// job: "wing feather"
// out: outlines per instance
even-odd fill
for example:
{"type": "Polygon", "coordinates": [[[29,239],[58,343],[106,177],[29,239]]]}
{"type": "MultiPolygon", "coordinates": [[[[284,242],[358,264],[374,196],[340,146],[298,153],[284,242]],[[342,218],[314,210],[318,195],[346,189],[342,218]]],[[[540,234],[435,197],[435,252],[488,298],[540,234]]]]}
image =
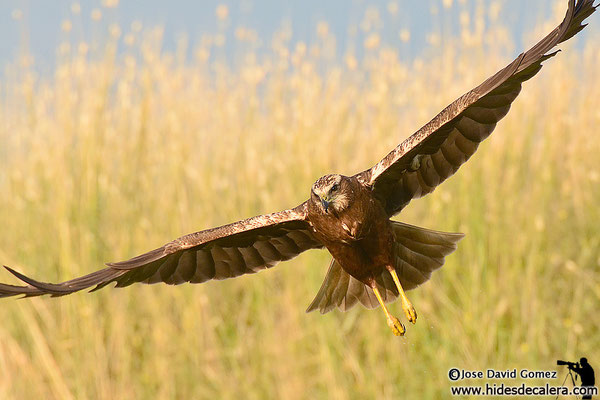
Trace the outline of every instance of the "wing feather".
{"type": "Polygon", "coordinates": [[[312,235],[312,228],[306,218],[306,202],[295,208],[279,212],[255,217],[220,227],[185,235],[159,248],[122,262],[107,264],[107,268],[59,284],[39,282],[7,267],[8,271],[27,284],[25,287],[0,283],[0,297],[23,295],[27,297],[43,295],[60,296],[93,287],[95,291],[115,281],[117,287],[124,287],[138,282],[150,284],[161,283],[176,285],[187,282],[200,283],[213,279],[221,280],[259,271],[273,266],[279,262],[293,258],[305,250],[322,247],[321,243],[312,235]]]}
{"type": "Polygon", "coordinates": [[[374,195],[384,204],[387,212],[391,216],[397,213],[413,199],[423,196],[431,192],[442,182],[454,173],[476,151],[478,144],[489,136],[497,124],[509,111],[511,105],[521,90],[521,84],[538,73],[542,66],[542,62],[558,53],[549,53],[558,44],[570,38],[586,26],[582,22],[594,12],[598,5],[594,5],[594,0],[569,0],[567,13],[561,24],[530,49],[517,57],[514,61],[472,90],[460,97],[442,111],[428,123],[400,144],[378,163],[370,169],[357,174],[357,178],[363,183],[372,187],[374,195]]]}

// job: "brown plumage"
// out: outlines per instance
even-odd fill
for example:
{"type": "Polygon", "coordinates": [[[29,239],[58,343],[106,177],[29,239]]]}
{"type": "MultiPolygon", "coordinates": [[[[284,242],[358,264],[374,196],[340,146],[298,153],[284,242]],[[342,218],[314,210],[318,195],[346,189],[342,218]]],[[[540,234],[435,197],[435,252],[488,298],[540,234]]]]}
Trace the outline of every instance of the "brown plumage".
{"type": "Polygon", "coordinates": [[[433,231],[389,220],[413,199],[426,195],[455,172],[476,150],[479,144],[493,131],[497,122],[506,115],[521,89],[521,84],[538,73],[544,61],[556,54],[555,46],[571,37],[586,26],[581,23],[596,10],[593,0],[570,0],[564,21],[537,44],[477,87],[460,97],[398,146],[373,167],[353,176],[327,175],[319,179],[312,187],[310,199],[292,209],[255,217],[220,227],[186,235],[159,248],[126,261],[107,264],[106,268],[82,277],[57,284],[39,282],[6,267],[12,273],[27,284],[23,286],[0,284],[0,297],[15,296],[64,295],[88,288],[98,289],[115,281],[117,287],[124,287],[136,282],[178,284],[186,282],[199,283],[212,279],[226,279],[272,267],[277,263],[294,257],[306,250],[326,247],[334,257],[321,288],[307,311],[319,309],[323,314],[337,307],[345,311],[358,302],[369,308],[377,307],[377,294],[387,303],[400,295],[409,320],[414,321],[407,309],[412,307],[405,297],[401,286],[408,291],[428,280],[432,272],[443,264],[445,256],[452,252],[463,235],[433,231]],[[393,282],[396,273],[400,282],[393,282]]]}

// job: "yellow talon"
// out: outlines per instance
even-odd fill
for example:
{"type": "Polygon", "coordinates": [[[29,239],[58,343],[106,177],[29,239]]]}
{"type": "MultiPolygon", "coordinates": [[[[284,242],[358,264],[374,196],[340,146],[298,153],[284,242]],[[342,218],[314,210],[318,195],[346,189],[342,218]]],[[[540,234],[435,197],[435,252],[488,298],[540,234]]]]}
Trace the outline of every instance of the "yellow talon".
{"type": "Polygon", "coordinates": [[[417,319],[417,314],[415,309],[413,305],[409,302],[405,303],[403,300],[403,309],[406,315],[408,320],[412,323],[415,324],[417,319]]]}
{"type": "Polygon", "coordinates": [[[411,323],[415,324],[417,319],[417,315],[416,311],[414,307],[407,297],[404,291],[400,282],[397,274],[394,268],[388,265],[388,269],[398,289],[401,298],[402,304],[403,309],[408,319],[411,323]]]}
{"type": "Polygon", "coordinates": [[[403,324],[395,317],[391,315],[388,318],[387,322],[395,336],[404,336],[406,330],[403,324]]]}
{"type": "Polygon", "coordinates": [[[376,285],[373,285],[372,288],[387,318],[387,322],[395,336],[403,336],[406,330],[403,324],[395,317],[390,314],[384,302],[376,285]]]}

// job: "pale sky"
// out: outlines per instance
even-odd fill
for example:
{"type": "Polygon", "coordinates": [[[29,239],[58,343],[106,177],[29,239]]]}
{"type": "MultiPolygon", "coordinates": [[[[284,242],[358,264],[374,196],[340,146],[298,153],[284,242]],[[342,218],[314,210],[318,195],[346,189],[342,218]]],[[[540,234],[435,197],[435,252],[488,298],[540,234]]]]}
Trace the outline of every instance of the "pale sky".
{"type": "MultiPolygon", "coordinates": [[[[566,9],[567,1],[541,0],[429,0],[425,1],[403,0],[255,0],[228,1],[206,0],[191,1],[121,0],[116,9],[105,6],[118,0],[0,0],[0,62],[1,67],[13,61],[21,49],[26,48],[34,55],[36,68],[50,72],[54,66],[56,50],[61,42],[68,38],[73,42],[102,40],[110,24],[118,24],[124,33],[130,30],[133,21],[139,21],[144,28],[164,26],[164,50],[173,50],[178,37],[186,34],[192,48],[202,35],[222,32],[227,38],[226,51],[234,51],[233,31],[241,26],[255,30],[267,47],[272,34],[285,23],[292,27],[292,42],[302,41],[310,43],[316,40],[316,28],[319,21],[326,21],[337,42],[337,50],[340,55],[348,45],[349,32],[355,29],[361,44],[361,25],[365,20],[365,14],[378,16],[370,28],[379,34],[384,43],[401,48],[406,57],[414,57],[425,44],[427,34],[433,32],[453,32],[458,30],[460,10],[467,7],[473,11],[478,4],[500,4],[502,8],[497,20],[509,27],[516,45],[522,46],[523,33],[531,30],[531,26],[547,20],[554,15],[557,5],[562,6],[561,16],[566,9]],[[228,15],[225,23],[219,23],[215,14],[219,5],[227,5],[228,15]],[[399,37],[402,30],[411,32],[409,40],[404,44],[399,37]],[[60,30],[66,20],[72,27],[68,35],[60,30]],[[91,16],[94,12],[101,17],[99,21],[93,21],[91,16]]],[[[587,29],[577,40],[582,44],[597,29],[587,29]]]]}

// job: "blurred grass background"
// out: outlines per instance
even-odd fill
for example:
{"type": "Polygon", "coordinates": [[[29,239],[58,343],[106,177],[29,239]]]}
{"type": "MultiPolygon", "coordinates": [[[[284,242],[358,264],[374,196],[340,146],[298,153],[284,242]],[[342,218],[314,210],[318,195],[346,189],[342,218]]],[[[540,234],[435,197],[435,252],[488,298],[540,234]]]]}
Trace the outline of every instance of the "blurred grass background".
{"type": "MultiPolygon", "coordinates": [[[[200,285],[140,286],[58,298],[0,301],[0,397],[4,399],[43,398],[55,399],[204,398],[289,399],[448,398],[450,367],[480,370],[487,368],[554,369],[556,358],[573,360],[586,355],[597,371],[600,364],[600,207],[600,139],[600,81],[597,77],[600,54],[598,40],[588,40],[582,47],[568,43],[524,89],[510,113],[467,165],[433,194],[410,205],[397,219],[433,229],[464,232],[468,235],[430,282],[409,294],[419,313],[419,321],[400,340],[392,335],[380,310],[304,314],[325,274],[330,256],[316,250],[257,275],[200,285]]],[[[194,49],[194,60],[185,61],[185,41],[174,55],[161,50],[161,30],[111,27],[111,35],[102,46],[63,43],[54,76],[38,78],[28,57],[18,58],[0,83],[0,261],[43,280],[62,281],[151,249],[183,234],[302,203],[315,179],[331,171],[349,175],[368,168],[450,102],[509,62],[515,51],[501,23],[470,23],[479,16],[466,14],[463,32],[453,39],[433,33],[423,57],[408,62],[380,42],[375,32],[364,41],[364,58],[348,52],[341,61],[332,56],[336,46],[325,22],[319,24],[316,43],[289,45],[284,34],[273,38],[270,53],[255,53],[252,31],[236,30],[241,62],[231,64],[218,55],[218,35],[194,49]]],[[[564,1],[556,18],[527,35],[530,44],[553,28],[564,12],[564,1]]],[[[0,271],[1,282],[16,282],[7,272],[0,271]]],[[[401,317],[400,305],[390,307],[401,317]]]]}

